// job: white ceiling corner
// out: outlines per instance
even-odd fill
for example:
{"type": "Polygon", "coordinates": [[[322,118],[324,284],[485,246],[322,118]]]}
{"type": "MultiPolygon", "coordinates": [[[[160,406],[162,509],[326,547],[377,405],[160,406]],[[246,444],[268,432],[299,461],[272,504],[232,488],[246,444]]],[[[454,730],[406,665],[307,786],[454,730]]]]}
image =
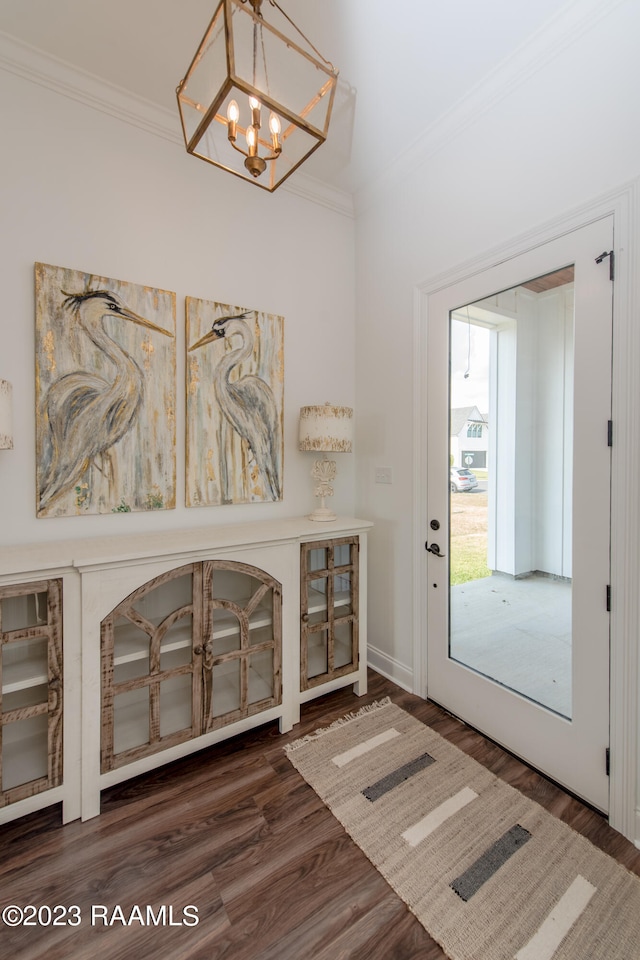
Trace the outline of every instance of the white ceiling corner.
{"type": "MultiPolygon", "coordinates": [[[[329,139],[282,188],[349,216],[363,208],[386,182],[422,162],[496,102],[626,0],[537,0],[536,4],[514,4],[512,0],[460,0],[444,5],[438,0],[394,0],[393,8],[384,0],[327,0],[311,5],[307,0],[283,0],[283,7],[320,50],[341,69],[329,139]]],[[[183,143],[174,94],[215,7],[211,0],[135,0],[110,0],[108,7],[97,0],[2,0],[0,7],[0,67],[173,142],[183,143]]]]}

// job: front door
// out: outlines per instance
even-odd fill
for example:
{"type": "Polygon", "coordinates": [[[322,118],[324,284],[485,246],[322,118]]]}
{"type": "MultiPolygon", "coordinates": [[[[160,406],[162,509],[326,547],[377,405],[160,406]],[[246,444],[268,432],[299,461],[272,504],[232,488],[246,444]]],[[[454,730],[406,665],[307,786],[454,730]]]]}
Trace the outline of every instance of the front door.
{"type": "Polygon", "coordinates": [[[608,257],[599,257],[613,248],[613,218],[608,216],[429,296],[427,321],[428,429],[427,695],[598,808],[608,810],[607,750],[609,741],[609,619],[610,457],[608,430],[611,406],[612,292],[608,257]]]}

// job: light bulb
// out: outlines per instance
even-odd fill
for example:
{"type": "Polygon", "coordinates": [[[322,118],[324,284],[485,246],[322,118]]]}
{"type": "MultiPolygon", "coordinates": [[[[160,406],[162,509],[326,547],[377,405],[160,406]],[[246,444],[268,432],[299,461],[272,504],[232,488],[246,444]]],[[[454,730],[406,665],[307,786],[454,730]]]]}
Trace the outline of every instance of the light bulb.
{"type": "Polygon", "coordinates": [[[281,131],[281,125],[279,117],[275,113],[271,112],[269,120],[269,128],[272,135],[277,137],[281,131]]]}
{"type": "Polygon", "coordinates": [[[279,141],[279,137],[281,129],[281,125],[279,117],[271,111],[269,119],[269,128],[271,133],[272,147],[273,151],[276,156],[280,155],[282,148],[279,141]]]}
{"type": "Polygon", "coordinates": [[[227,118],[228,122],[227,129],[228,140],[233,144],[235,143],[237,134],[237,122],[239,118],[239,110],[237,102],[235,100],[231,100],[228,105],[227,112],[227,118]]]}
{"type": "Polygon", "coordinates": [[[246,139],[247,145],[250,151],[254,150],[256,146],[256,129],[251,125],[247,127],[245,137],[246,135],[246,139]]]}
{"type": "Polygon", "coordinates": [[[253,96],[249,96],[249,104],[251,109],[252,125],[259,129],[261,125],[261,119],[260,115],[261,105],[258,99],[253,96]]]}

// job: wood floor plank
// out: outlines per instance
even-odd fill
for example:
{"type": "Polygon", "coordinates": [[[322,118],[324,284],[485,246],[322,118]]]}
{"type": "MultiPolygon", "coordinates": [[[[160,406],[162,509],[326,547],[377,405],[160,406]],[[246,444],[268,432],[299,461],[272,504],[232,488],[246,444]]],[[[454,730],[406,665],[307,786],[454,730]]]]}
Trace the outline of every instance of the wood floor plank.
{"type": "Polygon", "coordinates": [[[293,869],[293,865],[301,858],[312,857],[317,846],[343,836],[345,831],[335,818],[327,818],[325,810],[318,810],[304,820],[304,829],[297,832],[295,843],[284,840],[282,836],[269,832],[260,843],[243,846],[234,856],[227,857],[212,868],[212,873],[220,889],[227,908],[236,900],[241,899],[244,904],[252,897],[261,897],[276,874],[283,869],[293,869]]]}
{"type": "MultiPolygon", "coordinates": [[[[325,844],[314,852],[314,858],[298,864],[296,873],[274,877],[270,886],[271,896],[266,889],[258,902],[238,904],[239,912],[233,916],[233,928],[217,947],[222,950],[221,957],[228,956],[234,960],[251,960],[257,956],[262,960],[280,960],[284,958],[313,957],[360,918],[378,910],[379,903],[390,895],[389,887],[379,873],[374,870],[361,852],[356,857],[349,838],[343,835],[330,844],[325,844]],[[255,936],[260,942],[260,952],[256,953],[255,936]],[[251,938],[245,934],[251,930],[251,938]]],[[[399,907],[405,906],[393,897],[399,907]]]]}
{"type": "Polygon", "coordinates": [[[400,901],[390,892],[374,909],[361,918],[354,918],[351,923],[342,930],[341,934],[314,954],[314,960],[336,960],[340,958],[347,960],[390,960],[403,960],[446,960],[446,956],[400,901]],[[407,937],[409,928],[413,933],[407,937]]]}
{"type": "Polygon", "coordinates": [[[112,924],[93,928],[87,920],[80,928],[0,928],[0,958],[26,960],[204,960],[447,960],[443,952],[398,898],[287,759],[283,745],[386,695],[412,714],[640,875],[640,851],[608,826],[606,819],[434,704],[422,700],[370,671],[368,694],[359,700],[348,687],[303,705],[301,721],[289,734],[280,735],[274,722],[109,789],[103,796],[101,817],[61,826],[59,806],[0,827],[0,908],[9,903],[79,904],[88,919],[91,904],[130,909],[135,905],[173,905],[175,911],[190,901],[199,909],[200,924],[192,928],[112,924]]]}
{"type": "MultiPolygon", "coordinates": [[[[314,912],[306,924],[297,928],[292,935],[277,941],[265,955],[263,960],[279,960],[284,956],[291,957],[304,956],[309,944],[313,944],[313,960],[335,960],[342,957],[352,957],[355,951],[370,945],[372,939],[379,939],[383,930],[386,935],[407,911],[405,906],[387,889],[382,889],[373,900],[363,900],[362,893],[367,889],[364,882],[353,897],[346,897],[340,902],[324,905],[322,911],[314,912]]],[[[390,937],[387,956],[395,958],[390,937]]]]}

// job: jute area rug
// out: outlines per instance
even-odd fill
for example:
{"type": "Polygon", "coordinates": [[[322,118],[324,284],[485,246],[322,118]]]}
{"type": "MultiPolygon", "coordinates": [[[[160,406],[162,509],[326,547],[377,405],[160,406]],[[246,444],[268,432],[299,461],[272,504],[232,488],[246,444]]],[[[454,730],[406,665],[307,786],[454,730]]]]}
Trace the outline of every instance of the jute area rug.
{"type": "Polygon", "coordinates": [[[640,956],[640,880],[537,804],[498,778],[387,698],[285,747],[289,759],[443,950],[454,960],[638,960],[640,956]]]}

